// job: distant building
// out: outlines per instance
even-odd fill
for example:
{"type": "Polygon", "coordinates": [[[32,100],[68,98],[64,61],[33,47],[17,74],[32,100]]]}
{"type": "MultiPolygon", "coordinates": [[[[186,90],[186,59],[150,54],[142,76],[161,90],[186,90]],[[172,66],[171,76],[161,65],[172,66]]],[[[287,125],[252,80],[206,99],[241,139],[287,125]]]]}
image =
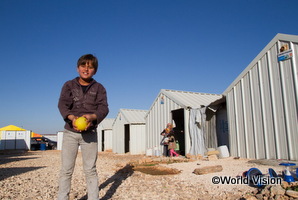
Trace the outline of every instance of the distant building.
{"type": "Polygon", "coordinates": [[[98,150],[99,152],[106,151],[112,151],[112,147],[113,141],[112,143],[113,135],[113,123],[115,119],[109,118],[105,118],[98,126],[97,130],[98,134],[98,150]]]}
{"type": "Polygon", "coordinates": [[[145,131],[145,117],[147,110],[124,109],[120,109],[120,110],[113,124],[113,152],[121,154],[127,153],[134,154],[145,154],[146,149],[145,146],[146,142],[145,131]]]}
{"type": "Polygon", "coordinates": [[[207,148],[213,146],[217,147],[216,128],[216,124],[215,119],[207,121],[206,118],[207,106],[217,100],[222,98],[222,95],[214,94],[192,92],[171,90],[162,89],[154,101],[145,118],[146,120],[146,148],[158,148],[161,152],[163,149],[161,143],[162,137],[160,134],[164,129],[167,123],[173,123],[175,128],[176,138],[179,142],[180,154],[184,155],[189,154],[196,155],[205,153],[207,148]],[[206,129],[213,123],[213,128],[208,130],[206,129]],[[211,141],[210,138],[214,138],[211,141]]]}
{"type": "Polygon", "coordinates": [[[31,142],[30,141],[31,135],[31,131],[30,130],[26,130],[22,128],[12,125],[8,125],[8,126],[0,128],[0,150],[29,150],[31,142]]]}

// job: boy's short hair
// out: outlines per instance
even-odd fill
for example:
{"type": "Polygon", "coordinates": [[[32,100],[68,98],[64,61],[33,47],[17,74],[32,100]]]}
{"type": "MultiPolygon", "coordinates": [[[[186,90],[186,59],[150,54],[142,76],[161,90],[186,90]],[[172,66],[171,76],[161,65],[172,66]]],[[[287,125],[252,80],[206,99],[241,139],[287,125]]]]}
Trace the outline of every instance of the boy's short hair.
{"type": "Polygon", "coordinates": [[[80,65],[84,65],[89,61],[90,61],[95,70],[95,74],[97,72],[98,66],[98,61],[96,57],[91,54],[87,54],[82,56],[78,59],[77,66],[78,68],[80,65]]]}

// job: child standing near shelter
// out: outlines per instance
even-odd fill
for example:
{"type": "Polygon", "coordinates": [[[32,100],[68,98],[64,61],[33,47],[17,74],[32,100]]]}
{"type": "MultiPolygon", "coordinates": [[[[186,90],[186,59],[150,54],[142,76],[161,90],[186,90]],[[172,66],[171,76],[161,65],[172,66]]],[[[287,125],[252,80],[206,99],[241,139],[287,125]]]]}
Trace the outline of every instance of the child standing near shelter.
{"type": "Polygon", "coordinates": [[[179,155],[176,151],[175,153],[176,145],[176,140],[173,133],[170,133],[168,136],[168,147],[170,154],[171,158],[172,157],[175,155],[177,158],[179,155]]]}
{"type": "Polygon", "coordinates": [[[67,82],[63,85],[59,100],[58,107],[61,114],[65,122],[61,158],[61,166],[59,182],[58,200],[68,200],[71,187],[71,181],[79,146],[81,147],[81,150],[83,162],[83,167],[86,179],[88,196],[88,200],[99,200],[99,195],[98,178],[96,168],[96,163],[98,154],[97,133],[96,129],[98,124],[106,117],[109,111],[108,106],[106,92],[105,88],[91,77],[96,74],[98,67],[98,61],[96,57],[91,54],[87,54],[80,57],[77,63],[77,71],[79,76],[67,82]],[[78,130],[75,124],[76,119],[82,116],[87,119],[88,124],[85,130],[83,131],[78,130]]]}
{"type": "Polygon", "coordinates": [[[168,136],[170,133],[174,133],[173,130],[173,125],[170,123],[168,123],[166,127],[161,133],[161,134],[163,137],[162,142],[161,140],[161,145],[163,145],[164,146],[163,155],[167,157],[169,156],[168,143],[169,145],[168,140],[168,136]]]}

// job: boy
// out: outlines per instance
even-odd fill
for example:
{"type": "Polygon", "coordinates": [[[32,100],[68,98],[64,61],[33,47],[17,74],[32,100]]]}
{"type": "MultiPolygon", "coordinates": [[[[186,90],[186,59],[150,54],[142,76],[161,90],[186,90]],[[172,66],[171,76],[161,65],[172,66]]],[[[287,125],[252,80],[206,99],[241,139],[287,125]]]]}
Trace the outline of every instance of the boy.
{"type": "Polygon", "coordinates": [[[62,163],[60,172],[59,185],[58,200],[65,200],[69,198],[69,196],[71,185],[71,180],[75,165],[75,161],[77,156],[78,148],[80,145],[82,155],[84,172],[86,177],[88,197],[88,200],[99,200],[99,195],[98,178],[96,168],[96,163],[98,154],[97,133],[96,129],[98,124],[106,117],[109,111],[108,106],[106,92],[105,88],[99,83],[95,81],[92,77],[96,74],[98,66],[98,61],[96,57],[91,54],[87,54],[80,57],[77,63],[77,71],[79,76],[72,80],[68,81],[63,85],[59,100],[58,107],[61,114],[65,122],[61,158],[62,163]],[[83,131],[78,130],[75,124],[76,119],[82,116],[87,119],[88,124],[85,130],[83,131]]]}

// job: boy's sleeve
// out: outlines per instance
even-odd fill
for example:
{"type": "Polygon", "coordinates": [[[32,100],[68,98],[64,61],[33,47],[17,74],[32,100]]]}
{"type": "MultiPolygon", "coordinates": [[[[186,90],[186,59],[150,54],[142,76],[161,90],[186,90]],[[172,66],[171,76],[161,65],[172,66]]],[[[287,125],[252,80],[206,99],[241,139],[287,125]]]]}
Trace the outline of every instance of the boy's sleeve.
{"type": "Polygon", "coordinates": [[[97,125],[108,115],[109,111],[107,100],[107,96],[106,89],[101,85],[101,86],[99,90],[97,98],[98,100],[97,109],[95,113],[97,117],[96,125],[97,125]]]}
{"type": "Polygon", "coordinates": [[[71,114],[70,112],[70,108],[72,105],[71,91],[67,85],[67,83],[65,83],[62,88],[59,100],[58,105],[59,110],[64,120],[67,122],[69,121],[67,117],[67,116],[71,114]]]}

